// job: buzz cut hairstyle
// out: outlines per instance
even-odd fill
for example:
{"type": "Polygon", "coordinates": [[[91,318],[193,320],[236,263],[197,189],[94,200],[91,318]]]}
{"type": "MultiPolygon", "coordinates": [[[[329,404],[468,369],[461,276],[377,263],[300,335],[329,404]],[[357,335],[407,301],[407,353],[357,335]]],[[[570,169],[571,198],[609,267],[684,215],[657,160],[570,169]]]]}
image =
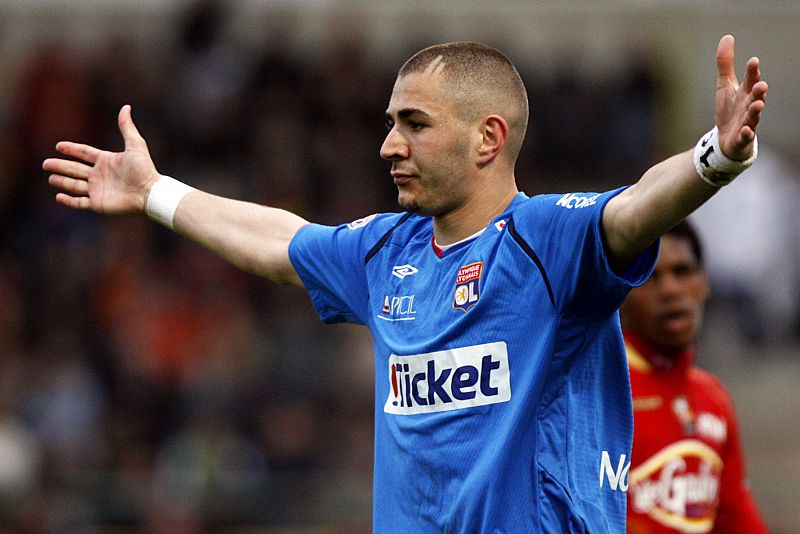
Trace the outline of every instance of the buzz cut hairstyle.
{"type": "Polygon", "coordinates": [[[398,78],[414,73],[427,71],[441,72],[453,91],[456,98],[462,100],[460,107],[464,113],[472,114],[467,118],[474,120],[489,107],[490,113],[504,111],[501,115],[508,123],[510,132],[507,144],[508,155],[514,160],[519,155],[527,127],[529,111],[527,91],[519,73],[507,56],[495,48],[481,43],[465,41],[460,41],[434,45],[421,50],[408,59],[398,71],[398,78]],[[502,109],[490,109],[500,105],[502,109]]]}

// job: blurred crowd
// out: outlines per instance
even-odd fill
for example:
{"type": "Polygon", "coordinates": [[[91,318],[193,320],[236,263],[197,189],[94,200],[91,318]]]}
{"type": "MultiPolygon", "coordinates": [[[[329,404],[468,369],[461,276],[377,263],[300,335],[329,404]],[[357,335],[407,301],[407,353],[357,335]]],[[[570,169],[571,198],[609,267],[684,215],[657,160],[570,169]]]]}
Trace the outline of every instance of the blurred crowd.
{"type": "MultiPolygon", "coordinates": [[[[378,151],[384,135],[383,116],[398,66],[370,62],[358,35],[338,38],[320,58],[312,61],[285,53],[278,38],[254,55],[226,36],[221,4],[203,3],[181,16],[156,57],[135,43],[116,38],[88,57],[66,41],[40,40],[14,74],[12,100],[0,103],[0,524],[9,530],[35,533],[107,531],[196,532],[240,526],[268,529],[296,525],[317,525],[323,532],[370,530],[374,358],[365,328],[321,325],[303,291],[280,287],[235,270],[199,247],[142,218],[107,219],[57,206],[40,165],[59,140],[74,140],[117,151],[123,145],[114,120],[120,107],[127,102],[160,171],[208,191],[288,209],[316,222],[339,224],[379,211],[395,211],[395,191],[378,151]]],[[[655,120],[661,88],[657,70],[646,58],[631,56],[625,80],[584,79],[568,62],[546,81],[522,69],[532,104],[532,126],[516,173],[526,193],[599,190],[632,182],[655,160],[655,120]]]]}

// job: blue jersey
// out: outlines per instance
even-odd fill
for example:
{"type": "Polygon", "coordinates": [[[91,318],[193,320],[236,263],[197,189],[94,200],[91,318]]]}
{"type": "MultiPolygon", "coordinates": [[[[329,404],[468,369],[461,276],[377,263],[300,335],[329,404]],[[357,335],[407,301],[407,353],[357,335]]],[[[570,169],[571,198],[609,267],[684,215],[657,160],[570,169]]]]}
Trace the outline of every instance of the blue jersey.
{"type": "Polygon", "coordinates": [[[601,233],[601,209],[618,190],[606,193],[528,196],[521,194],[474,239],[438,254],[433,246],[432,219],[410,214],[381,214],[338,227],[309,225],[300,230],[290,245],[290,258],[323,321],[367,324],[373,334],[376,366],[374,489],[373,528],[378,533],[440,533],[624,532],[627,482],[633,427],[629,378],[617,311],[631,287],[644,282],[654,266],[658,245],[652,246],[623,277],[614,274],[606,258],[601,233]]]}

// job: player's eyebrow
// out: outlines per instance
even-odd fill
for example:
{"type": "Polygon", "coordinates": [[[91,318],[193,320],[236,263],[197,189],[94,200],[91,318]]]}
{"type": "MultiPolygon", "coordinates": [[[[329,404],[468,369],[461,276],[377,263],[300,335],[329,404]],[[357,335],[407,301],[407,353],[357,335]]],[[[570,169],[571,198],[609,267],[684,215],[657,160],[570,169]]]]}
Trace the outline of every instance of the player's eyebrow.
{"type": "MultiPolygon", "coordinates": [[[[419,115],[424,118],[431,119],[433,118],[426,112],[418,108],[403,108],[397,112],[397,118],[402,119],[407,118],[413,115],[419,115]]],[[[385,118],[388,120],[392,120],[391,114],[387,111],[385,114],[385,118]]]]}

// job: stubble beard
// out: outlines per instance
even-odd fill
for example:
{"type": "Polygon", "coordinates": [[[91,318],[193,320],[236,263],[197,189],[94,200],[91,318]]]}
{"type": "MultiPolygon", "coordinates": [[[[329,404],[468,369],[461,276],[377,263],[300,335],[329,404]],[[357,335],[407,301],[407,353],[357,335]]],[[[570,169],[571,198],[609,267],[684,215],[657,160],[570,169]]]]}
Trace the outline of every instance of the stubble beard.
{"type": "Polygon", "coordinates": [[[468,155],[469,147],[465,142],[461,141],[456,143],[448,150],[439,167],[440,172],[424,177],[418,177],[419,185],[423,186],[418,193],[427,193],[427,201],[418,195],[410,195],[411,198],[403,199],[402,191],[398,191],[398,203],[401,209],[424,216],[437,217],[445,215],[459,206],[461,199],[453,193],[459,192],[458,184],[464,179],[464,163],[468,155]]]}
{"type": "Polygon", "coordinates": [[[412,200],[404,200],[401,193],[398,191],[398,204],[401,210],[409,212],[418,213],[419,211],[419,206],[416,201],[412,200]]]}
{"type": "Polygon", "coordinates": [[[454,190],[454,184],[450,181],[438,178],[426,180],[427,200],[418,198],[419,196],[410,196],[410,198],[403,198],[402,193],[398,193],[398,204],[402,210],[415,213],[422,216],[433,217],[439,217],[448,213],[457,207],[459,202],[452,194],[454,190]]]}

